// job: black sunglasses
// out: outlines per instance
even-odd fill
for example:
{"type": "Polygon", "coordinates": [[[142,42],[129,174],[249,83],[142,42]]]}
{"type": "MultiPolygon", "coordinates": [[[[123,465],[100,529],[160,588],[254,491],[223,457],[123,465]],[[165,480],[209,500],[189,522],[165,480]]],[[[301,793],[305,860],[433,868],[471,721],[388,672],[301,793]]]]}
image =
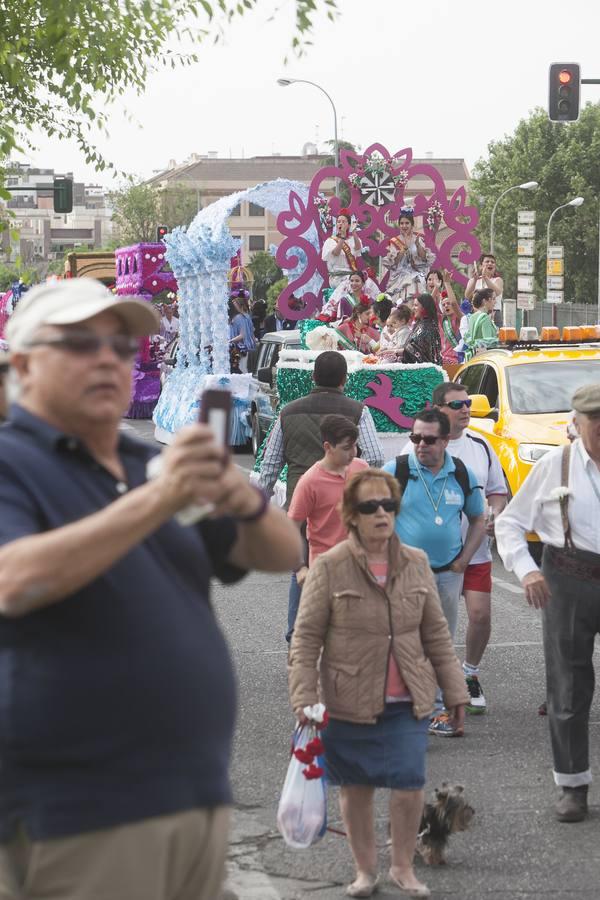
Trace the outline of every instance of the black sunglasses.
{"type": "Polygon", "coordinates": [[[449,401],[444,404],[452,410],[460,410],[463,406],[468,409],[472,406],[472,399],[471,398],[463,400],[455,400],[449,401]]]}
{"type": "Polygon", "coordinates": [[[411,442],[416,445],[422,442],[430,446],[436,443],[441,437],[441,435],[436,436],[430,435],[424,435],[411,433],[408,437],[411,442]]]}
{"type": "Polygon", "coordinates": [[[380,507],[386,512],[398,512],[397,502],[392,498],[383,498],[379,499],[373,499],[357,503],[356,510],[363,515],[374,515],[380,507]]]}
{"type": "Polygon", "coordinates": [[[122,360],[132,359],[139,350],[140,343],[138,338],[127,335],[120,334],[101,336],[91,332],[71,332],[51,338],[35,340],[29,343],[28,347],[45,346],[55,346],[77,355],[91,355],[97,353],[103,346],[107,346],[122,360]]]}

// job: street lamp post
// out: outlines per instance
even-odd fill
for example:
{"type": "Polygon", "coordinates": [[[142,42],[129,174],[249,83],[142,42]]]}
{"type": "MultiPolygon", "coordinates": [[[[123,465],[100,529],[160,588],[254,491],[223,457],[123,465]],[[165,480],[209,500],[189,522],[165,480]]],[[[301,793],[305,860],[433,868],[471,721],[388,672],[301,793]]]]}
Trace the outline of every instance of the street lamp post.
{"type": "Polygon", "coordinates": [[[497,199],[492,210],[490,226],[490,252],[494,254],[494,225],[496,209],[501,199],[510,192],[517,189],[530,190],[536,190],[539,186],[538,182],[534,181],[531,181],[524,183],[507,188],[497,199]]]}
{"type": "MultiPolygon", "coordinates": [[[[570,201],[554,209],[549,218],[547,228],[547,254],[546,258],[548,263],[550,242],[550,228],[554,215],[560,210],[569,207],[580,207],[584,202],[584,197],[575,197],[570,201]]],[[[557,321],[557,313],[556,304],[552,304],[552,325],[556,327],[557,321]]]]}
{"type": "MultiPolygon", "coordinates": [[[[279,86],[286,87],[292,84],[299,83],[305,83],[313,86],[320,90],[328,99],[332,106],[334,119],[334,144],[335,166],[337,169],[339,166],[339,146],[338,137],[337,114],[335,105],[331,97],[323,87],[315,82],[304,79],[286,78],[280,78],[276,80],[279,86]]],[[[335,181],[335,197],[339,196],[338,178],[336,176],[335,181]]]]}

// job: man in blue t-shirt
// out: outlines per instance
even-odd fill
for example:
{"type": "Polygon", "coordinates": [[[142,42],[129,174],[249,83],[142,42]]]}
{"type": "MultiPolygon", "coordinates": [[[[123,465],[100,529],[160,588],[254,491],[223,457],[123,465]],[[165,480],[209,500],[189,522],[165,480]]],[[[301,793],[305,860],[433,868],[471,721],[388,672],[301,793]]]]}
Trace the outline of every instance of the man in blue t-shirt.
{"type": "MultiPolygon", "coordinates": [[[[416,414],[410,436],[413,448],[406,458],[400,457],[385,464],[384,470],[399,477],[403,491],[401,506],[396,521],[396,531],[403,543],[422,549],[426,552],[437,583],[441,603],[453,638],[455,633],[464,572],[470,560],[482,541],[485,531],[483,496],[473,472],[460,464],[461,472],[447,451],[450,427],[448,417],[438,409],[425,409],[416,414]],[[461,519],[463,512],[469,521],[469,527],[463,544],[461,525],[461,519]],[[407,465],[405,486],[398,460],[404,460],[407,465]]],[[[447,736],[456,736],[449,719],[443,711],[438,699],[438,713],[430,723],[430,732],[447,736]]]]}

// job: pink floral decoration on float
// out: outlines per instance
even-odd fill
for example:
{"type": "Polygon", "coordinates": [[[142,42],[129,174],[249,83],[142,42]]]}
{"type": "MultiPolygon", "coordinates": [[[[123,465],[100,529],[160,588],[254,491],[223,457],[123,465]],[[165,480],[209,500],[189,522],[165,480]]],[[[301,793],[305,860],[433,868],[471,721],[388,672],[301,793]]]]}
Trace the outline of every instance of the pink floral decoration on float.
{"type": "MultiPolygon", "coordinates": [[[[339,167],[327,166],[320,170],[312,180],[306,205],[295,191],[290,192],[289,208],[278,215],[277,228],[284,237],[276,252],[276,262],[284,271],[297,269],[300,262],[298,249],[305,253],[307,262],[302,272],[288,284],[279,298],[278,306],[285,317],[294,320],[311,317],[321,308],[324,288],[328,285],[328,268],[321,258],[321,248],[331,233],[342,204],[339,198],[326,196],[322,186],[327,180],[337,178],[348,186],[350,198],[347,208],[356,221],[364,251],[375,257],[385,256],[390,239],[398,234],[397,224],[402,207],[411,206],[415,219],[422,218],[425,243],[435,256],[432,268],[447,269],[455,281],[466,285],[467,277],[455,264],[455,259],[465,267],[479,258],[481,247],[473,232],[479,220],[478,208],[467,204],[466,188],[460,186],[449,198],[443,177],[435,166],[425,162],[414,162],[412,149],[406,148],[391,155],[382,144],[374,143],[362,155],[342,148],[339,167]],[[411,190],[410,184],[424,179],[430,182],[432,188],[428,192],[411,190]],[[316,277],[322,279],[321,289],[302,291],[316,277]],[[297,296],[302,296],[303,308],[298,309],[297,296]],[[317,232],[318,242],[308,239],[317,232]]],[[[388,275],[387,271],[378,285],[384,291],[388,275]]],[[[367,269],[365,262],[358,266],[367,269]]]]}

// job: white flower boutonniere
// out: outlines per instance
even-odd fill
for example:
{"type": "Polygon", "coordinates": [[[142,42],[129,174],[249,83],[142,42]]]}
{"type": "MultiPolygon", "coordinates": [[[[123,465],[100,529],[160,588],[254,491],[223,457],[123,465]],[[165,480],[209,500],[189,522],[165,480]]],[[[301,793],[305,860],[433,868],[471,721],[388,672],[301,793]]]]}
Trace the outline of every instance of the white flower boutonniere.
{"type": "Polygon", "coordinates": [[[572,493],[568,487],[563,486],[559,486],[552,489],[547,499],[549,501],[561,501],[572,495],[572,493]]]}

